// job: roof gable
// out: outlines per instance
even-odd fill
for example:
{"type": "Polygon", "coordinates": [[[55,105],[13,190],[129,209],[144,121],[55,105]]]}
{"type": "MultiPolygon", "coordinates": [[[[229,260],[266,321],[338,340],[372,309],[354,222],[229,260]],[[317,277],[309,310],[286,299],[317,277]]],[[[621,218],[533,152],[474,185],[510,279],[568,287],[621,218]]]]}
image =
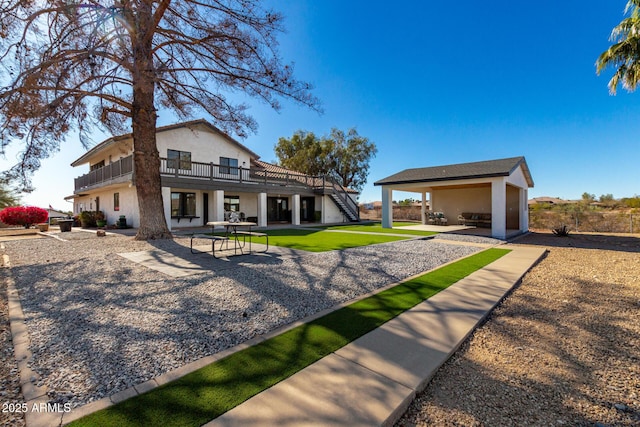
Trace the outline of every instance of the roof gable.
{"type": "Polygon", "coordinates": [[[375,182],[374,185],[384,185],[414,183],[421,183],[443,181],[450,181],[480,178],[487,178],[511,175],[518,167],[522,167],[528,185],[533,188],[533,182],[524,156],[517,157],[476,162],[420,168],[405,169],[405,170],[375,182]]]}
{"type": "MultiPolygon", "coordinates": [[[[259,159],[260,156],[239,142],[204,119],[196,120],[168,125],[156,128],[156,134],[181,128],[194,128],[198,127],[203,128],[213,133],[216,133],[222,136],[230,142],[248,153],[252,158],[259,159]]],[[[71,166],[78,166],[86,163],[95,155],[121,141],[125,141],[133,138],[132,133],[125,134],[111,137],[103,141],[92,148],[80,157],[71,163],[71,166]]]]}

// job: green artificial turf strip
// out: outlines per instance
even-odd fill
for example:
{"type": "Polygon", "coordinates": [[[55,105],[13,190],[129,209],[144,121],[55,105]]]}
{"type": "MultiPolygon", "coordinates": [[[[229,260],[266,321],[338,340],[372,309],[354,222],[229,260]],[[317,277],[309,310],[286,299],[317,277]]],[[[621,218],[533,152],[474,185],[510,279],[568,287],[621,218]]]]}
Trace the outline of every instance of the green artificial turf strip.
{"type": "Polygon", "coordinates": [[[371,223],[352,225],[339,225],[316,227],[329,230],[357,231],[361,232],[384,233],[415,235],[426,236],[438,234],[437,232],[420,230],[402,229],[397,227],[416,225],[420,224],[413,222],[393,222],[393,228],[383,228],[380,222],[371,222],[371,223]]]}
{"type": "Polygon", "coordinates": [[[345,249],[395,241],[404,239],[404,237],[379,235],[372,235],[352,233],[340,233],[324,231],[321,229],[316,230],[306,229],[277,229],[263,231],[269,235],[269,245],[278,246],[313,252],[320,252],[345,249]]]}
{"type": "Polygon", "coordinates": [[[77,420],[70,426],[143,426],[152,425],[175,426],[199,426],[217,417],[255,395],[301,370],[425,300],[475,271],[505,255],[510,250],[500,249],[488,249],[370,296],[248,348],[239,351],[163,386],[77,420]]]}

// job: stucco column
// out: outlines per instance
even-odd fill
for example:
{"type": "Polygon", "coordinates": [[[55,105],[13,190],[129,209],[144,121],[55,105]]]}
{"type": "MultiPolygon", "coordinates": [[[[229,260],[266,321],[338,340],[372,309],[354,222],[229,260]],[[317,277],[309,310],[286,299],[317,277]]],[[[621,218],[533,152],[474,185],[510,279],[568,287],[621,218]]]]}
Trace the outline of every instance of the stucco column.
{"type": "Polygon", "coordinates": [[[506,239],[506,182],[504,178],[497,178],[492,181],[491,189],[492,209],[492,236],[499,239],[506,239]]]}
{"type": "Polygon", "coordinates": [[[224,221],[224,190],[214,190],[213,193],[212,208],[209,213],[212,214],[213,221],[224,221]]]}
{"type": "Polygon", "coordinates": [[[167,224],[168,229],[172,231],[171,208],[171,187],[162,187],[161,190],[163,203],[164,213],[167,224]]]}
{"type": "Polygon", "coordinates": [[[291,221],[292,219],[292,225],[300,225],[300,195],[295,193],[292,197],[292,216],[291,221]]]}
{"type": "Polygon", "coordinates": [[[392,228],[393,220],[393,212],[392,193],[392,189],[384,186],[382,186],[382,228],[392,228]]]}
{"type": "Polygon", "coordinates": [[[422,192],[421,215],[421,222],[424,226],[427,223],[426,218],[426,211],[427,213],[426,204],[426,194],[428,194],[424,191],[422,192]]]}
{"type": "Polygon", "coordinates": [[[529,228],[528,200],[528,189],[526,188],[519,189],[520,207],[520,211],[519,215],[520,221],[520,232],[527,232],[529,228]]]}
{"type": "Polygon", "coordinates": [[[258,227],[267,227],[267,193],[259,193],[257,197],[257,209],[258,227]]]}

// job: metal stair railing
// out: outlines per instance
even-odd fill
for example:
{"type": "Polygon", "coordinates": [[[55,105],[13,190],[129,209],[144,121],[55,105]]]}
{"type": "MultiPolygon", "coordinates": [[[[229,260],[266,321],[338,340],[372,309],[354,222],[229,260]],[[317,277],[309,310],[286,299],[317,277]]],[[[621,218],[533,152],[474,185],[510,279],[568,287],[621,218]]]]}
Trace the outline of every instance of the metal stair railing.
{"type": "Polygon", "coordinates": [[[325,190],[330,188],[330,195],[338,207],[348,216],[351,221],[360,221],[359,208],[357,204],[349,195],[345,188],[334,180],[334,179],[328,176],[323,176],[323,186],[325,190]]]}

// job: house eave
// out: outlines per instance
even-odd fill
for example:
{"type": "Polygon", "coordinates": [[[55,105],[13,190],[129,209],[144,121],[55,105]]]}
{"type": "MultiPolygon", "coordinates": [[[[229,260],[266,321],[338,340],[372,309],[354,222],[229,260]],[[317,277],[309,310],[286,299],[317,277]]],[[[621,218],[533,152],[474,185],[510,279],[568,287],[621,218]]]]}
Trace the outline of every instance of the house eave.
{"type": "MultiPolygon", "coordinates": [[[[194,128],[198,126],[202,126],[215,133],[219,134],[239,148],[247,152],[253,159],[260,159],[259,155],[248,148],[244,145],[233,138],[204,119],[198,119],[192,121],[177,123],[156,128],[156,134],[159,133],[182,128],[194,128]]],[[[125,134],[111,137],[101,142],[93,147],[80,157],[71,163],[72,168],[88,163],[90,159],[102,151],[113,146],[115,143],[133,138],[132,132],[125,134]]]]}
{"type": "Polygon", "coordinates": [[[414,180],[386,181],[378,181],[374,183],[374,186],[396,185],[407,184],[427,184],[434,182],[459,181],[500,177],[509,176],[509,173],[501,173],[497,174],[480,174],[472,175],[461,177],[451,177],[433,178],[426,180],[422,180],[418,179],[414,180]]]}

